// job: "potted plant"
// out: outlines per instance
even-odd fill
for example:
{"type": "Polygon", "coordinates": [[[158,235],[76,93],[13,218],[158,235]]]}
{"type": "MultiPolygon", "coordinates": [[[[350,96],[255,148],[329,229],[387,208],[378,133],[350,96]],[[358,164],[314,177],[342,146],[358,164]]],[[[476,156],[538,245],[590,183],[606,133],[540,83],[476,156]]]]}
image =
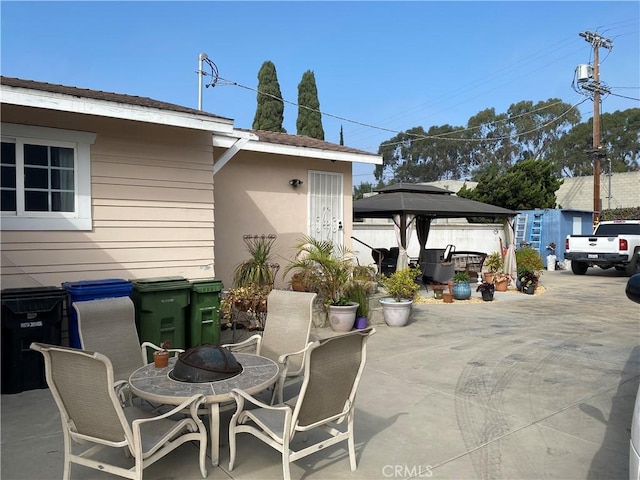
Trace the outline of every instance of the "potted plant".
{"type": "Polygon", "coordinates": [[[272,285],[267,285],[261,286],[257,284],[236,287],[223,292],[220,303],[220,316],[227,321],[227,327],[231,327],[234,323],[243,327],[249,330],[263,330],[267,311],[267,298],[272,289],[272,285]]]}
{"type": "Polygon", "coordinates": [[[516,259],[516,264],[518,269],[529,270],[535,272],[541,272],[544,268],[543,262],[541,257],[538,251],[530,247],[522,247],[517,249],[515,253],[516,259]]]}
{"type": "Polygon", "coordinates": [[[503,271],[499,271],[493,274],[493,282],[496,288],[496,291],[507,291],[508,284],[509,280],[509,275],[503,271]]]}
{"type": "Polygon", "coordinates": [[[280,268],[278,264],[271,261],[271,249],[276,239],[276,235],[272,234],[266,235],[244,235],[243,239],[252,258],[245,260],[236,266],[233,276],[234,286],[246,286],[256,284],[261,286],[268,285],[273,285],[277,271],[280,268]]]}
{"type": "Polygon", "coordinates": [[[537,276],[535,272],[531,270],[525,269],[521,269],[518,273],[518,280],[520,287],[520,289],[523,293],[534,294],[537,280],[537,276]]]}
{"type": "Polygon", "coordinates": [[[358,306],[356,314],[355,325],[354,325],[356,329],[362,329],[367,327],[369,312],[369,297],[366,284],[361,281],[355,280],[352,285],[349,292],[349,298],[354,302],[358,303],[358,306]]]}
{"type": "Polygon", "coordinates": [[[491,283],[495,274],[499,272],[503,272],[504,264],[504,260],[500,252],[493,252],[489,254],[485,260],[483,265],[486,269],[485,274],[485,282],[491,283]]]}
{"type": "Polygon", "coordinates": [[[168,350],[172,344],[166,339],[160,346],[160,350],[154,351],[153,356],[154,364],[156,368],[164,368],[168,366],[169,354],[168,350]]]}
{"type": "Polygon", "coordinates": [[[416,267],[405,267],[405,268],[397,270],[389,277],[385,276],[381,278],[381,284],[389,296],[378,300],[382,306],[385,322],[390,326],[403,326],[407,324],[411,311],[411,307],[416,294],[420,287],[415,281],[415,278],[421,274],[421,270],[416,267]]]}
{"type": "Polygon", "coordinates": [[[453,294],[455,299],[460,300],[465,300],[471,297],[471,291],[469,281],[469,275],[465,272],[461,271],[455,273],[453,279],[454,284],[453,289],[453,294]]]}
{"type": "Polygon", "coordinates": [[[295,247],[297,251],[295,258],[284,270],[283,275],[293,272],[303,272],[308,282],[318,294],[326,308],[330,325],[336,331],[343,332],[351,330],[354,324],[358,304],[350,300],[347,295],[352,282],[352,276],[355,264],[353,255],[346,247],[338,246],[328,240],[320,240],[305,235],[295,247]]]}
{"type": "Polygon", "coordinates": [[[493,301],[494,298],[495,286],[493,283],[486,282],[482,282],[477,286],[476,291],[481,293],[482,299],[485,301],[493,301]]]}

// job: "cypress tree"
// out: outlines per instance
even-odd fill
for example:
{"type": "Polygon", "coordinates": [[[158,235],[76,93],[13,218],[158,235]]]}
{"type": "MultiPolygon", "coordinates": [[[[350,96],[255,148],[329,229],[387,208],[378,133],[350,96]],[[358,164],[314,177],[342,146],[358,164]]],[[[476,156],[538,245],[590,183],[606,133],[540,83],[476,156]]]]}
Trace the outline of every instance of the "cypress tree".
{"type": "Polygon", "coordinates": [[[314,73],[310,69],[303,74],[301,81],[298,86],[298,115],[296,125],[298,135],[305,135],[317,139],[324,140],[324,133],[322,123],[315,77],[314,73]]]}
{"type": "Polygon", "coordinates": [[[340,145],[344,145],[344,143],[343,128],[341,124],[340,135],[339,139],[340,139],[339,143],[340,145]]]}
{"type": "Polygon", "coordinates": [[[277,76],[275,65],[270,61],[265,61],[259,71],[258,76],[257,108],[252,127],[255,130],[261,130],[285,133],[287,132],[283,127],[283,120],[284,104],[277,76]]]}

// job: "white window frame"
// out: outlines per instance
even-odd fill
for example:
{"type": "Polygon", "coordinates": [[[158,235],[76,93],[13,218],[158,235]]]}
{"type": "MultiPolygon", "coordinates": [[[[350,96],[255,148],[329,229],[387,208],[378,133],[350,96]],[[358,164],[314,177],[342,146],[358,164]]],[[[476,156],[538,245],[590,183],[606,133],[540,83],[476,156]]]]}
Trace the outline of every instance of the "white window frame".
{"type": "MultiPolygon", "coordinates": [[[[75,155],[74,162],[75,166],[74,171],[75,212],[27,212],[20,209],[25,203],[19,198],[24,196],[23,182],[16,182],[18,212],[2,212],[0,223],[2,231],[19,230],[35,231],[42,230],[92,230],[91,189],[91,169],[90,152],[91,146],[95,141],[97,135],[94,133],[25,125],[1,123],[2,142],[15,142],[17,147],[26,143],[73,148],[75,155]]],[[[17,157],[23,158],[16,147],[16,175],[24,169],[24,165],[17,157]]]]}

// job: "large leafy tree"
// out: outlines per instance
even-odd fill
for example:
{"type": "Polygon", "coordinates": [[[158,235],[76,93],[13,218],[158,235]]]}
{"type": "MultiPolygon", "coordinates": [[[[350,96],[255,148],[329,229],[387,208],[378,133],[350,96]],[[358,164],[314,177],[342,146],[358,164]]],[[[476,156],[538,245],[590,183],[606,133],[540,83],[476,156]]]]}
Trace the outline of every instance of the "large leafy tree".
{"type": "Polygon", "coordinates": [[[469,159],[466,142],[460,142],[460,132],[464,128],[447,125],[439,126],[433,126],[426,133],[422,127],[416,127],[401,133],[380,145],[379,152],[383,157],[383,165],[377,165],[374,174],[376,179],[382,180],[386,173],[390,173],[395,181],[408,182],[427,182],[442,179],[456,179],[461,178],[470,172],[469,159]]]}
{"type": "Polygon", "coordinates": [[[286,133],[286,131],[283,127],[283,122],[284,104],[277,76],[275,65],[270,61],[265,61],[259,71],[258,78],[257,108],[252,127],[252,129],[286,133]]]}
{"type": "Polygon", "coordinates": [[[519,147],[518,159],[533,159],[546,158],[551,144],[580,122],[580,114],[578,110],[556,98],[552,98],[545,101],[540,101],[534,105],[532,101],[522,101],[511,105],[506,113],[513,128],[514,141],[519,147]]]}
{"type": "Polygon", "coordinates": [[[298,115],[296,125],[298,135],[305,135],[317,139],[324,140],[324,133],[322,123],[319,100],[314,72],[308,69],[303,75],[301,81],[298,86],[298,115]]]}
{"type": "Polygon", "coordinates": [[[393,181],[432,181],[442,179],[457,179],[475,177],[488,169],[494,174],[504,172],[518,161],[531,158],[546,158],[551,145],[581,119],[579,112],[560,100],[554,98],[534,104],[530,101],[523,101],[511,105],[506,113],[497,114],[493,108],[485,109],[469,119],[466,128],[447,125],[430,127],[428,131],[419,126],[401,133],[381,144],[379,152],[383,157],[383,165],[376,167],[375,175],[378,180],[388,176],[393,181]]]}
{"type": "MultiPolygon", "coordinates": [[[[602,161],[607,163],[610,159],[612,172],[621,172],[637,170],[640,166],[640,108],[635,108],[622,111],[602,114],[600,118],[601,143],[605,156],[602,161]]],[[[589,175],[593,174],[593,168],[591,151],[593,147],[593,119],[591,118],[585,123],[580,123],[552,144],[549,156],[555,160],[564,176],[578,176],[589,175]]],[[[608,169],[608,164],[602,166],[608,169]]]]}
{"type": "Polygon", "coordinates": [[[472,190],[464,186],[456,195],[514,210],[525,210],[539,208],[554,208],[556,204],[556,193],[563,181],[556,176],[556,166],[552,161],[528,159],[509,167],[505,173],[497,176],[488,171],[479,177],[477,187],[472,190]]]}

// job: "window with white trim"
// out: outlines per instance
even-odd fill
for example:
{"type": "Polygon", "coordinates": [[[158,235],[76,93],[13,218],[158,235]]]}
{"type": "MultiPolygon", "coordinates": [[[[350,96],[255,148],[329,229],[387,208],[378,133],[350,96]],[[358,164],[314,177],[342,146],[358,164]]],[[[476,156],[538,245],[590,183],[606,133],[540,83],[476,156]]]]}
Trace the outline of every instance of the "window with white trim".
{"type": "Polygon", "coordinates": [[[96,134],[92,133],[14,124],[2,124],[1,173],[0,201],[2,230],[91,230],[91,199],[90,146],[95,142],[96,134]]]}

